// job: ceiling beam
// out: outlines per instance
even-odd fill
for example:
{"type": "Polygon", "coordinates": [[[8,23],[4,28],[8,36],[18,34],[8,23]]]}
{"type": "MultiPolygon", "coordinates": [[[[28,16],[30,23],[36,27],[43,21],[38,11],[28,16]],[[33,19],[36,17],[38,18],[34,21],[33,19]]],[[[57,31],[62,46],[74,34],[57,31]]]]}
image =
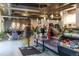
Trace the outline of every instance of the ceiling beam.
{"type": "Polygon", "coordinates": [[[63,5],[56,9],[58,11],[60,11],[73,7],[72,5],[76,4],[74,3],[71,3],[63,5]]]}
{"type": "Polygon", "coordinates": [[[23,17],[11,16],[1,16],[1,17],[5,18],[3,17],[10,18],[22,18],[27,19],[29,17],[23,17]]]}

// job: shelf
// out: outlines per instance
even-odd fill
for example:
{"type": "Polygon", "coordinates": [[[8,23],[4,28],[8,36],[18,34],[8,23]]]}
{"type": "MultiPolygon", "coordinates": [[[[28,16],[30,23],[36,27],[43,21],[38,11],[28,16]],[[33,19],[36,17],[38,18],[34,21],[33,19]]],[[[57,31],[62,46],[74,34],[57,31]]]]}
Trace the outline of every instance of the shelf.
{"type": "MultiPolygon", "coordinates": [[[[48,48],[56,52],[57,54],[58,52],[58,46],[53,45],[54,43],[52,45],[46,42],[45,43],[44,45],[48,48]]],[[[42,41],[39,40],[38,43],[43,44],[42,41]]]]}
{"type": "Polygon", "coordinates": [[[75,47],[77,45],[78,46],[78,42],[79,42],[79,34],[76,34],[76,33],[66,33],[64,35],[63,34],[61,38],[59,43],[62,42],[63,44],[66,44],[67,43],[67,45],[65,46],[70,45],[70,47],[72,47],[72,48],[69,48],[69,47],[64,47],[64,46],[62,46],[61,44],[59,44],[58,49],[60,55],[63,55],[64,56],[66,55],[66,56],[79,56],[79,51],[75,49],[79,47],[75,47]],[[68,42],[67,41],[65,41],[66,43],[63,43],[64,41],[61,41],[61,40],[70,40],[68,42]],[[74,45],[73,45],[74,44],[74,45]],[[74,49],[73,48],[74,48],[74,49]]]}
{"type": "Polygon", "coordinates": [[[64,55],[71,56],[79,56],[79,52],[73,50],[65,47],[59,46],[58,45],[58,50],[60,55],[64,55]]]}

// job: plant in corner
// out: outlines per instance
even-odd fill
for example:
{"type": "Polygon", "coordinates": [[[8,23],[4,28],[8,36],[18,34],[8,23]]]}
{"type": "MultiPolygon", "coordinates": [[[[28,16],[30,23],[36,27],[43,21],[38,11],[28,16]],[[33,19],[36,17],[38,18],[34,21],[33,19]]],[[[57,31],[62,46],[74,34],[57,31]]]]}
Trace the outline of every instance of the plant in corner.
{"type": "Polygon", "coordinates": [[[4,36],[4,33],[2,32],[0,32],[0,39],[1,41],[4,36]]]}

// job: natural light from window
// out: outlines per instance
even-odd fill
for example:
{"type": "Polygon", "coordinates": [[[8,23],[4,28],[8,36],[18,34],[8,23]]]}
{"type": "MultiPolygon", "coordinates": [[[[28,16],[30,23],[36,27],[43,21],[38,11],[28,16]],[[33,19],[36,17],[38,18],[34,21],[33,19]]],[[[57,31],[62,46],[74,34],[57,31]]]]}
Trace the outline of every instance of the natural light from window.
{"type": "Polygon", "coordinates": [[[63,20],[64,24],[76,24],[76,14],[74,12],[73,14],[69,14],[64,17],[64,22],[63,20]]]}

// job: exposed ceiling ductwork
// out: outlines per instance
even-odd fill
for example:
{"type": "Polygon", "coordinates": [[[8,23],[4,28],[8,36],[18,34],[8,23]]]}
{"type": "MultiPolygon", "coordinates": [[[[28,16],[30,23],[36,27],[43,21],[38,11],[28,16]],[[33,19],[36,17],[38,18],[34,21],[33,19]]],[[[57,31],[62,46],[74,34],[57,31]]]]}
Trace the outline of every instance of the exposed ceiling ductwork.
{"type": "MultiPolygon", "coordinates": [[[[54,19],[58,18],[56,19],[61,19],[60,11],[66,10],[70,9],[69,10],[71,9],[71,11],[73,7],[74,7],[75,3],[11,3],[10,5],[12,6],[9,8],[11,12],[11,16],[22,16],[27,17],[25,16],[32,17],[41,17],[41,15],[47,15],[45,16],[50,18],[50,14],[51,16],[53,13],[54,19]]],[[[5,6],[5,8],[6,8],[6,7],[5,6]]],[[[7,6],[7,8],[8,8],[8,7],[7,6]]],[[[74,10],[75,10],[76,9],[74,9],[74,10]]],[[[7,12],[6,11],[6,13],[7,13],[7,12]]]]}

